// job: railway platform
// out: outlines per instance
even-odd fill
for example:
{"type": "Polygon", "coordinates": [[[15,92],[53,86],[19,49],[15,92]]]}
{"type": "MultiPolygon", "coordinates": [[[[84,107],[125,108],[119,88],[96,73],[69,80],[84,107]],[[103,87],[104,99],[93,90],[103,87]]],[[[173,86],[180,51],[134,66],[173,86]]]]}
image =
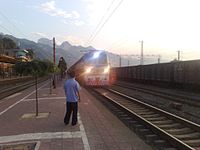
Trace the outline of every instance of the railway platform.
{"type": "Polygon", "coordinates": [[[74,126],[64,124],[63,119],[65,112],[65,97],[63,87],[64,80],[57,82],[56,89],[50,90],[49,82],[43,82],[38,85],[38,113],[36,116],[36,96],[35,87],[32,87],[8,97],[0,101],[0,150],[48,150],[152,150],[152,148],[144,143],[139,137],[130,130],[100,102],[83,88],[81,91],[81,101],[79,104],[78,124],[74,126]]]}

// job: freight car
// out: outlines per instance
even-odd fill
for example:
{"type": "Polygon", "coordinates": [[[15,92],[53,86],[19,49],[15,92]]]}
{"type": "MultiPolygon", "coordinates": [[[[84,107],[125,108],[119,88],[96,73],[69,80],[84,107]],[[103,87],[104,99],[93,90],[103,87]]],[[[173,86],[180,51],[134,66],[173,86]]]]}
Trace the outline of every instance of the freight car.
{"type": "Polygon", "coordinates": [[[82,57],[73,65],[69,68],[68,72],[73,71],[71,70],[75,71],[76,77],[79,82],[84,85],[89,86],[108,86],[110,83],[110,67],[107,55],[105,51],[93,50],[87,53],[82,57]]]}
{"type": "Polygon", "coordinates": [[[119,80],[124,80],[132,82],[138,82],[155,84],[164,85],[168,85],[176,87],[180,87],[199,88],[200,86],[200,60],[192,60],[190,61],[181,61],[166,63],[155,64],[134,66],[122,67],[112,68],[116,73],[118,81],[119,80]]]}

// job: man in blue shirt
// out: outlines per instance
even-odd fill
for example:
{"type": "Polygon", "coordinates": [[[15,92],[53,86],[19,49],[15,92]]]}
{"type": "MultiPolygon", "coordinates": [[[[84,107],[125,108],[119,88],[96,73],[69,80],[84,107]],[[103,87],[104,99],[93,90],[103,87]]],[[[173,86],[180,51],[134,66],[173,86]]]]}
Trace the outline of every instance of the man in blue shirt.
{"type": "Polygon", "coordinates": [[[67,125],[69,122],[71,114],[72,112],[72,126],[76,125],[77,123],[77,119],[78,105],[78,101],[80,101],[80,95],[79,93],[80,87],[79,83],[75,80],[75,72],[73,71],[69,73],[70,77],[69,79],[65,81],[64,85],[64,89],[66,97],[66,113],[64,119],[64,123],[67,125]]]}

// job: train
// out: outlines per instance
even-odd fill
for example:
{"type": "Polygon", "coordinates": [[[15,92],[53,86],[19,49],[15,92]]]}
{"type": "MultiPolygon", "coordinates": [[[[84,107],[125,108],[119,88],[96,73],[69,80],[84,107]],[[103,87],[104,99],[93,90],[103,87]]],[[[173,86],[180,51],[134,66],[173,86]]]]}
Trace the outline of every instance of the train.
{"type": "Polygon", "coordinates": [[[75,74],[76,78],[80,83],[81,84],[85,86],[109,86],[112,82],[113,81],[111,76],[110,73],[110,65],[108,57],[106,52],[105,51],[97,50],[91,50],[85,54],[74,64],[68,69],[68,73],[72,71],[75,71],[75,74]]]}
{"type": "Polygon", "coordinates": [[[138,82],[148,84],[160,85],[172,87],[186,88],[194,90],[196,89],[200,89],[200,60],[192,60],[188,61],[176,61],[167,63],[163,63],[146,65],[131,66],[121,67],[116,67],[111,69],[116,73],[117,79],[118,80],[124,80],[130,82],[138,82]]]}

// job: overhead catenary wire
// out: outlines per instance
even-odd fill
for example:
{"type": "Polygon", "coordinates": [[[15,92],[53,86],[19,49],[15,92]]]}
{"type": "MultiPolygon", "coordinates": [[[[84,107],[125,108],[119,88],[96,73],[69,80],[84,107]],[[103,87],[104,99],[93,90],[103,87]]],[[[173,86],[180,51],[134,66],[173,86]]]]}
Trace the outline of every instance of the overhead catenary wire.
{"type": "Polygon", "coordinates": [[[89,44],[90,39],[92,38],[94,34],[97,30],[103,21],[110,9],[114,3],[115,0],[112,0],[112,1],[108,7],[107,10],[102,17],[94,30],[91,34],[87,41],[86,45],[89,44]]]}
{"type": "Polygon", "coordinates": [[[108,49],[112,49],[116,47],[118,47],[124,45],[124,44],[127,40],[127,38],[123,38],[119,39],[119,40],[112,43],[108,48],[108,49]]]}
{"type": "MultiPolygon", "coordinates": [[[[19,33],[25,36],[26,36],[15,24],[11,21],[10,20],[7,16],[0,11],[0,15],[6,19],[9,23],[10,24],[15,28],[13,29],[17,29],[19,33]]],[[[13,33],[8,32],[11,34],[13,33]]],[[[7,31],[8,31],[8,30],[7,29],[7,31]]]]}
{"type": "Polygon", "coordinates": [[[104,26],[109,20],[112,16],[122,3],[124,1],[122,0],[118,3],[118,4],[113,10],[110,14],[106,19],[104,22],[96,32],[92,37],[90,41],[89,40],[88,45],[91,44],[98,34],[102,29],[104,26]]]}
{"type": "Polygon", "coordinates": [[[5,30],[12,35],[12,33],[5,27],[0,24],[0,27],[5,30]]]}

